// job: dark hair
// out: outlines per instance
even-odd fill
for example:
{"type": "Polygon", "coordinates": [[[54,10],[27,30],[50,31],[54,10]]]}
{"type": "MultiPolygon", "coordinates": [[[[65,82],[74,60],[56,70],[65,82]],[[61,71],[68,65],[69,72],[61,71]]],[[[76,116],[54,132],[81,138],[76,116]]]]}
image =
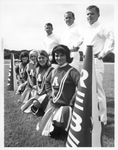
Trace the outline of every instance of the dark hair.
{"type": "Polygon", "coordinates": [[[25,51],[21,52],[21,53],[19,57],[22,63],[22,57],[28,57],[28,62],[29,60],[29,56],[28,52],[25,51]]]}
{"type": "Polygon", "coordinates": [[[45,26],[51,26],[53,29],[53,25],[50,23],[46,23],[45,26]]]}
{"type": "Polygon", "coordinates": [[[58,52],[59,52],[66,55],[67,61],[69,63],[71,63],[73,59],[73,58],[70,57],[70,51],[68,47],[64,45],[60,44],[56,46],[55,46],[52,51],[52,62],[51,63],[57,64],[56,60],[55,59],[55,53],[58,52]]]}
{"type": "Polygon", "coordinates": [[[87,7],[86,10],[89,10],[95,8],[96,11],[99,15],[100,13],[100,11],[98,7],[94,5],[91,5],[87,7]]]}
{"type": "Polygon", "coordinates": [[[68,11],[64,14],[70,14],[68,13],[72,14],[72,17],[75,18],[75,14],[71,11],[68,11]]]}

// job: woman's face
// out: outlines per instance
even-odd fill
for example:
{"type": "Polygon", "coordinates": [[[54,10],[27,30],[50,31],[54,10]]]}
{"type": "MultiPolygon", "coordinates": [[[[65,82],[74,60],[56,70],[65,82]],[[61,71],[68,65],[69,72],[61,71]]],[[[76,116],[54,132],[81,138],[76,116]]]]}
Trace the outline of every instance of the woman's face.
{"type": "Polygon", "coordinates": [[[66,55],[62,53],[58,52],[56,52],[55,55],[55,61],[56,61],[58,65],[62,66],[63,64],[67,62],[66,57],[66,55]]]}
{"type": "Polygon", "coordinates": [[[41,55],[39,55],[38,60],[38,61],[41,66],[45,66],[48,60],[45,56],[41,55]]]}
{"type": "Polygon", "coordinates": [[[23,63],[27,63],[28,61],[28,57],[22,57],[22,61],[23,63]]]}
{"type": "Polygon", "coordinates": [[[37,61],[37,57],[34,55],[33,54],[30,58],[35,64],[37,61]]]}

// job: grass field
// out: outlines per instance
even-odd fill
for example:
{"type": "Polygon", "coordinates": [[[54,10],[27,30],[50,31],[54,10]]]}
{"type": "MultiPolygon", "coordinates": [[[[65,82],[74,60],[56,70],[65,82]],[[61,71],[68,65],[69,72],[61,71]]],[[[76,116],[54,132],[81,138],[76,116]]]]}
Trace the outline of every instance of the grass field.
{"type": "MultiPolygon", "coordinates": [[[[7,91],[6,87],[7,85],[8,74],[8,70],[9,66],[5,64],[4,71],[4,146],[7,147],[65,147],[66,137],[66,135],[59,136],[58,139],[52,139],[54,138],[40,136],[39,134],[36,130],[36,125],[40,118],[29,114],[24,114],[20,109],[21,105],[22,104],[17,101],[19,97],[20,96],[15,95],[15,91],[7,91]]],[[[108,124],[104,127],[103,136],[103,146],[106,147],[114,147],[114,64],[105,64],[104,86],[104,87],[107,99],[107,106],[108,120],[108,124]]]]}

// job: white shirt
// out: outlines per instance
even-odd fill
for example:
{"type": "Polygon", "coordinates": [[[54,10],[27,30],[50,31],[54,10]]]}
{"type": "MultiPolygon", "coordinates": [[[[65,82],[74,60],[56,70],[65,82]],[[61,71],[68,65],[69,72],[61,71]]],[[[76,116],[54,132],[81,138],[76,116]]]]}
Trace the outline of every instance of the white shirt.
{"type": "Polygon", "coordinates": [[[72,49],[74,45],[74,47],[76,47],[80,45],[81,45],[81,44],[83,40],[83,39],[77,26],[74,22],[71,26],[67,26],[66,30],[65,30],[61,39],[61,43],[67,46],[68,46],[69,49],[72,49]]]}
{"type": "Polygon", "coordinates": [[[54,47],[58,45],[60,42],[60,41],[59,37],[55,35],[52,33],[51,35],[47,36],[44,40],[44,50],[46,50],[48,54],[51,54],[54,47]]]}
{"type": "Polygon", "coordinates": [[[93,45],[93,53],[96,54],[100,52],[102,57],[103,57],[113,50],[114,48],[114,39],[113,32],[109,29],[106,27],[102,25],[97,21],[93,24],[88,26],[88,27],[84,32],[84,44],[83,53],[85,54],[87,44],[88,45],[93,45]]]}

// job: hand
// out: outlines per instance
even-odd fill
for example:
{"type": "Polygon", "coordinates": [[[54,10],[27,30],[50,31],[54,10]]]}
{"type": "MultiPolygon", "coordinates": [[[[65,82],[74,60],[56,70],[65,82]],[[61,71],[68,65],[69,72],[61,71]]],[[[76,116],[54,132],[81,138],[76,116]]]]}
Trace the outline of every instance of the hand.
{"type": "Polygon", "coordinates": [[[99,59],[103,59],[103,55],[102,57],[101,53],[99,53],[97,58],[99,59]]]}
{"type": "Polygon", "coordinates": [[[70,50],[73,52],[77,52],[79,49],[79,47],[72,46],[74,47],[70,50]]]}
{"type": "Polygon", "coordinates": [[[94,58],[102,59],[103,57],[101,53],[99,52],[100,53],[94,54],[94,58]]]}

